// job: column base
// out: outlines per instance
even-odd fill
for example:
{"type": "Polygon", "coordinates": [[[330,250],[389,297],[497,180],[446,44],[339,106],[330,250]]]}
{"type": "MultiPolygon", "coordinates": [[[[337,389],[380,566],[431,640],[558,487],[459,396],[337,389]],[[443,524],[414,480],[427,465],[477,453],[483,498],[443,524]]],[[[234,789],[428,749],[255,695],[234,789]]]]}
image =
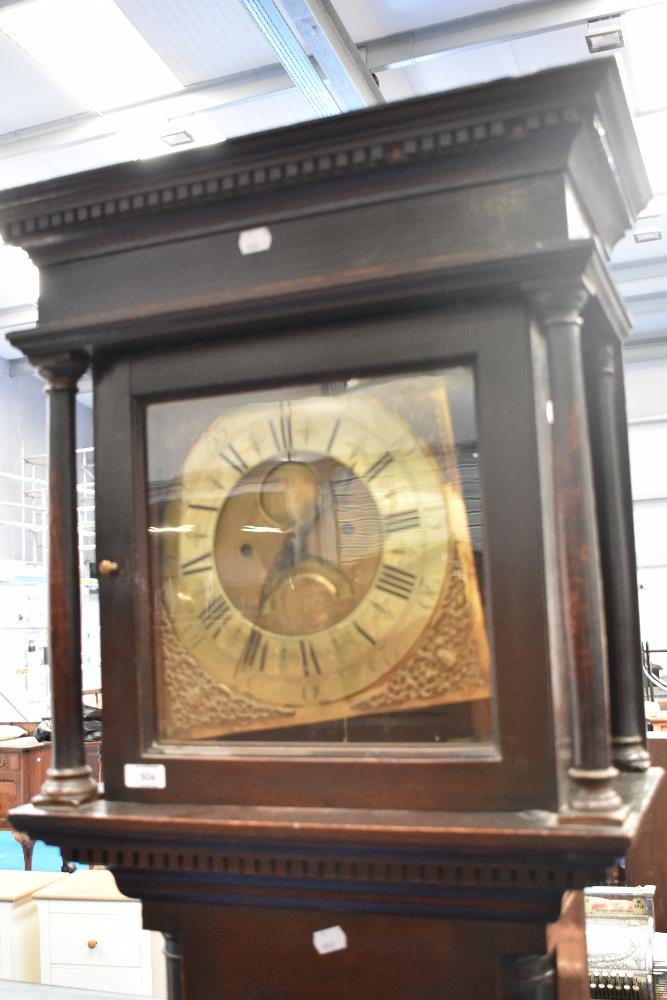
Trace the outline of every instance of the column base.
{"type": "Polygon", "coordinates": [[[650,756],[641,737],[619,737],[612,740],[612,753],[613,761],[620,771],[646,771],[650,766],[650,756]]]}
{"type": "Polygon", "coordinates": [[[618,776],[618,771],[614,766],[599,770],[580,770],[572,767],[568,772],[571,780],[571,788],[568,805],[559,814],[559,823],[622,824],[629,814],[629,807],[611,784],[612,779],[618,776]]]}
{"type": "Polygon", "coordinates": [[[62,769],[52,768],[47,769],[46,778],[40,791],[32,800],[33,805],[42,809],[76,808],[99,797],[98,785],[92,776],[92,770],[87,764],[79,767],[62,769]]]}

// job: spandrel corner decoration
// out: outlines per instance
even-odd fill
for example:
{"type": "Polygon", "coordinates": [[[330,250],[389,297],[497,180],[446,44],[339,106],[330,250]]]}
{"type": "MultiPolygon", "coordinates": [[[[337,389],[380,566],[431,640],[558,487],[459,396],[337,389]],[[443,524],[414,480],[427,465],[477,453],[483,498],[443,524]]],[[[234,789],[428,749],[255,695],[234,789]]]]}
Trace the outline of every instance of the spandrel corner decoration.
{"type": "MultiPolygon", "coordinates": [[[[446,742],[461,734],[443,707],[490,701],[489,653],[448,396],[448,380],[455,398],[455,413],[469,453],[475,443],[473,378],[470,369],[455,368],[434,373],[369,379],[154,405],[148,409],[149,509],[156,602],[154,611],[159,737],[163,741],[256,735],[278,739],[382,742],[414,739],[404,713],[426,712],[428,722],[419,739],[446,742]],[[172,425],[197,428],[173,444],[172,425]]],[[[490,712],[465,736],[489,740],[490,712]]]]}

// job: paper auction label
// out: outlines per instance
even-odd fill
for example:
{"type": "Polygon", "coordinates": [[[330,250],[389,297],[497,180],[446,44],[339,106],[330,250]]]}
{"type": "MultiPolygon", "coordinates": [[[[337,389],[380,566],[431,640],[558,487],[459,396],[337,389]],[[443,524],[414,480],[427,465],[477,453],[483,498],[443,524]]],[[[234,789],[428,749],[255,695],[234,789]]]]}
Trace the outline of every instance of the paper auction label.
{"type": "Polygon", "coordinates": [[[149,789],[162,789],[166,788],[166,769],[164,764],[131,764],[129,763],[124,765],[124,783],[126,788],[149,789]]]}
{"type": "Polygon", "coordinates": [[[341,926],[337,925],[328,928],[322,929],[313,933],[313,944],[318,953],[322,955],[347,948],[347,937],[341,926]]]}

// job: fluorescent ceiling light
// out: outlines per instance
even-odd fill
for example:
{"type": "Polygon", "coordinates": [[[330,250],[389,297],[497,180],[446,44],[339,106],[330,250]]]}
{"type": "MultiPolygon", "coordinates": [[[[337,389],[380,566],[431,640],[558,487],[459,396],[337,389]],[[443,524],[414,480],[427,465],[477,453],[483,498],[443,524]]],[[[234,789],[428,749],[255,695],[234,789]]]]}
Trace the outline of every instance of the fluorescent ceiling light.
{"type": "Polygon", "coordinates": [[[192,135],[187,130],[180,130],[182,131],[172,132],[167,134],[161,135],[161,139],[170,147],[175,147],[193,143],[194,140],[192,135]]]}
{"type": "Polygon", "coordinates": [[[620,17],[595,19],[589,22],[586,34],[586,40],[589,50],[593,54],[618,49],[624,46],[623,34],[621,28],[620,17]]]}
{"type": "Polygon", "coordinates": [[[166,119],[156,118],[153,110],[152,119],[149,113],[141,117],[129,116],[127,122],[120,120],[117,124],[118,130],[125,140],[129,155],[135,159],[146,159],[214,143],[223,141],[226,136],[209,114],[203,112],[166,119]]]}
{"type": "Polygon", "coordinates": [[[183,89],[181,82],[159,57],[112,0],[25,0],[25,2],[0,9],[0,28],[55,78],[66,89],[92,110],[102,111],[129,105],[183,89]]]}
{"type": "Polygon", "coordinates": [[[662,238],[662,232],[658,229],[653,230],[647,230],[635,232],[633,236],[635,243],[644,243],[661,240],[662,238]]]}

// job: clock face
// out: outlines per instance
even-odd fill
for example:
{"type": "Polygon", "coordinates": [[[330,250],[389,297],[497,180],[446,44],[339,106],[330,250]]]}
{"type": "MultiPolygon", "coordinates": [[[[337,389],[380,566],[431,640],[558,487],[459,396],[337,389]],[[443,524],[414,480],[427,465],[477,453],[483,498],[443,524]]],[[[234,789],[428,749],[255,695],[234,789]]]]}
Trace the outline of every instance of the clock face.
{"type": "MultiPolygon", "coordinates": [[[[287,399],[273,398],[227,407],[192,439],[155,531],[159,536],[158,572],[162,582],[161,627],[179,656],[222,697],[230,717],[202,730],[217,735],[343,718],[368,711],[363,703],[391,680],[420,643],[449,589],[453,562],[460,568],[461,499],[455,484],[443,477],[443,469],[417,427],[390,402],[391,394],[363,388],[324,396],[308,393],[287,399]]],[[[441,446],[448,432],[445,392],[440,388],[429,412],[439,414],[441,446]]],[[[406,690],[400,708],[429,704],[428,692],[406,690]]],[[[484,680],[477,691],[488,694],[484,680]]]]}
{"type": "Polygon", "coordinates": [[[447,511],[437,467],[403,421],[386,411],[377,400],[344,396],[273,404],[258,411],[241,409],[216,419],[196,442],[185,463],[181,499],[168,515],[193,527],[181,536],[167,568],[172,587],[171,614],[178,636],[216,680],[273,704],[298,706],[335,702],[362,691],[394,667],[409,651],[431,617],[446,578],[449,530],[447,511]]]}

